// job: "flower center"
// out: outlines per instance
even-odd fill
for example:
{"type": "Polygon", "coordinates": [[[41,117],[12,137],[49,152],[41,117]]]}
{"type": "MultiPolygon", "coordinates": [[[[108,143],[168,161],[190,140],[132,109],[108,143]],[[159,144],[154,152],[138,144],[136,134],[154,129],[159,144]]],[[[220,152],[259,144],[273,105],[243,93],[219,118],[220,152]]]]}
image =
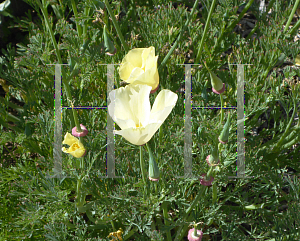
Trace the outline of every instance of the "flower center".
{"type": "Polygon", "coordinates": [[[71,150],[74,151],[80,148],[78,144],[74,143],[73,145],[72,143],[71,150]]]}
{"type": "Polygon", "coordinates": [[[136,124],[136,128],[142,127],[142,123],[138,122],[140,123],[136,124]]]}

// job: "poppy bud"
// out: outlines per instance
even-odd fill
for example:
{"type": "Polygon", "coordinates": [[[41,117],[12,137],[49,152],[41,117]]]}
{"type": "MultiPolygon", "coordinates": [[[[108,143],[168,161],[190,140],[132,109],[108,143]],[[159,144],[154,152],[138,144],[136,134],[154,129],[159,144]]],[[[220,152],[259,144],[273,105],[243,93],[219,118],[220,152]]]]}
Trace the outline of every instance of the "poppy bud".
{"type": "Polygon", "coordinates": [[[148,144],[147,145],[147,146],[149,154],[149,179],[152,181],[158,181],[160,177],[160,174],[159,169],[156,162],[154,158],[151,150],[148,144]]]}
{"type": "Polygon", "coordinates": [[[214,93],[219,94],[223,93],[225,90],[225,85],[221,80],[221,79],[216,76],[207,66],[205,62],[204,63],[205,65],[210,74],[211,78],[212,90],[214,93]]]}
{"type": "Polygon", "coordinates": [[[230,119],[230,112],[229,112],[227,120],[219,137],[218,138],[220,142],[220,143],[225,144],[228,142],[229,135],[230,119]]]}
{"type": "Polygon", "coordinates": [[[80,125],[80,126],[82,130],[82,132],[77,132],[77,127],[74,127],[72,130],[72,135],[76,137],[82,137],[87,135],[88,133],[88,129],[87,131],[86,127],[81,124],[80,125]]]}
{"type": "Polygon", "coordinates": [[[195,228],[191,229],[190,229],[188,233],[188,240],[191,241],[201,241],[203,234],[202,230],[198,230],[195,228]],[[195,234],[196,231],[196,236],[195,234]]]}

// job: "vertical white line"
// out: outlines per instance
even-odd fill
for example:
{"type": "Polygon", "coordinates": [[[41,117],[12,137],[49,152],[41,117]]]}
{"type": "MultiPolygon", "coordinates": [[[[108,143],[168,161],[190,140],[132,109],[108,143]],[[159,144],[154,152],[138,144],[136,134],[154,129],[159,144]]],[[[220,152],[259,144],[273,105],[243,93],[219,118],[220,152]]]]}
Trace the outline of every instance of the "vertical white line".
{"type": "Polygon", "coordinates": [[[244,67],[242,64],[238,64],[237,67],[237,178],[244,178],[245,176],[245,150],[244,129],[244,67]]]}
{"type": "Polygon", "coordinates": [[[184,153],[184,163],[185,161],[184,170],[184,174],[185,178],[190,177],[192,177],[192,135],[191,114],[191,64],[185,64],[185,116],[185,120],[184,125],[185,123],[185,132],[184,153]]]}
{"type": "Polygon", "coordinates": [[[114,88],[114,64],[108,64],[107,67],[107,177],[110,178],[115,178],[115,159],[114,140],[114,136],[113,132],[114,128],[114,122],[110,115],[108,113],[108,106],[112,101],[114,104],[114,95],[112,100],[109,98],[109,94],[114,88]]]}
{"type": "Polygon", "coordinates": [[[61,93],[61,65],[57,64],[55,64],[55,120],[54,141],[54,146],[53,155],[54,165],[53,172],[56,174],[60,174],[62,171],[62,125],[61,120],[62,116],[61,99],[62,98],[61,93]]]}

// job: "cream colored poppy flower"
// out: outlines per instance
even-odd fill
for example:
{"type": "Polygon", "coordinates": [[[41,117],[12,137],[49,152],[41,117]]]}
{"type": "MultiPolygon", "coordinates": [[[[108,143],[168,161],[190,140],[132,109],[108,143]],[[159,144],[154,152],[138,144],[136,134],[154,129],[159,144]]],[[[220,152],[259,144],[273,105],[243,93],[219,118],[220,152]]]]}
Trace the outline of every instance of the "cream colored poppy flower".
{"type": "Polygon", "coordinates": [[[73,136],[69,133],[66,133],[65,137],[64,135],[64,140],[62,143],[62,144],[66,144],[70,146],[67,150],[64,146],[62,149],[63,152],[68,153],[77,158],[84,156],[86,151],[83,145],[79,140],[79,139],[73,136]]]}
{"type": "Polygon", "coordinates": [[[157,62],[158,56],[155,56],[155,48],[152,46],[148,48],[136,48],[129,51],[123,59],[119,69],[120,78],[126,82],[134,85],[141,84],[145,84],[151,86],[153,91],[158,88],[159,82],[159,78],[157,66],[157,62]]]}
{"type": "Polygon", "coordinates": [[[169,90],[162,90],[157,96],[151,110],[149,98],[151,87],[147,85],[126,85],[128,86],[117,89],[110,92],[109,95],[111,102],[108,107],[109,114],[112,118],[119,126],[122,130],[114,130],[114,134],[122,135],[127,140],[133,144],[138,145],[142,145],[148,142],[159,128],[168,116],[177,102],[178,95],[169,90]]]}

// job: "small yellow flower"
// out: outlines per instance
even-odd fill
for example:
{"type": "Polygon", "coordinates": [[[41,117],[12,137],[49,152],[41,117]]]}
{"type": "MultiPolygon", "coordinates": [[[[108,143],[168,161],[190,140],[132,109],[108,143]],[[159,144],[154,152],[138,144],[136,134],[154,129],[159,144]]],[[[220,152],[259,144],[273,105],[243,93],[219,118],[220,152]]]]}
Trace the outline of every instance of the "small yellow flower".
{"type": "Polygon", "coordinates": [[[157,89],[159,84],[159,76],[157,66],[157,62],[158,56],[155,56],[155,48],[152,46],[148,48],[136,48],[129,51],[123,59],[119,69],[120,78],[128,83],[135,85],[140,84],[145,84],[151,86],[153,91],[157,89]]]}
{"type": "Polygon", "coordinates": [[[123,230],[120,228],[117,232],[113,232],[109,234],[108,238],[112,236],[113,239],[110,241],[121,241],[123,240],[122,237],[123,230]]]}
{"type": "Polygon", "coordinates": [[[62,149],[63,152],[68,153],[77,158],[83,157],[86,151],[85,148],[81,142],[77,138],[73,136],[69,133],[66,133],[65,137],[64,135],[64,140],[62,143],[62,144],[66,144],[70,146],[67,150],[64,146],[62,149]]]}

